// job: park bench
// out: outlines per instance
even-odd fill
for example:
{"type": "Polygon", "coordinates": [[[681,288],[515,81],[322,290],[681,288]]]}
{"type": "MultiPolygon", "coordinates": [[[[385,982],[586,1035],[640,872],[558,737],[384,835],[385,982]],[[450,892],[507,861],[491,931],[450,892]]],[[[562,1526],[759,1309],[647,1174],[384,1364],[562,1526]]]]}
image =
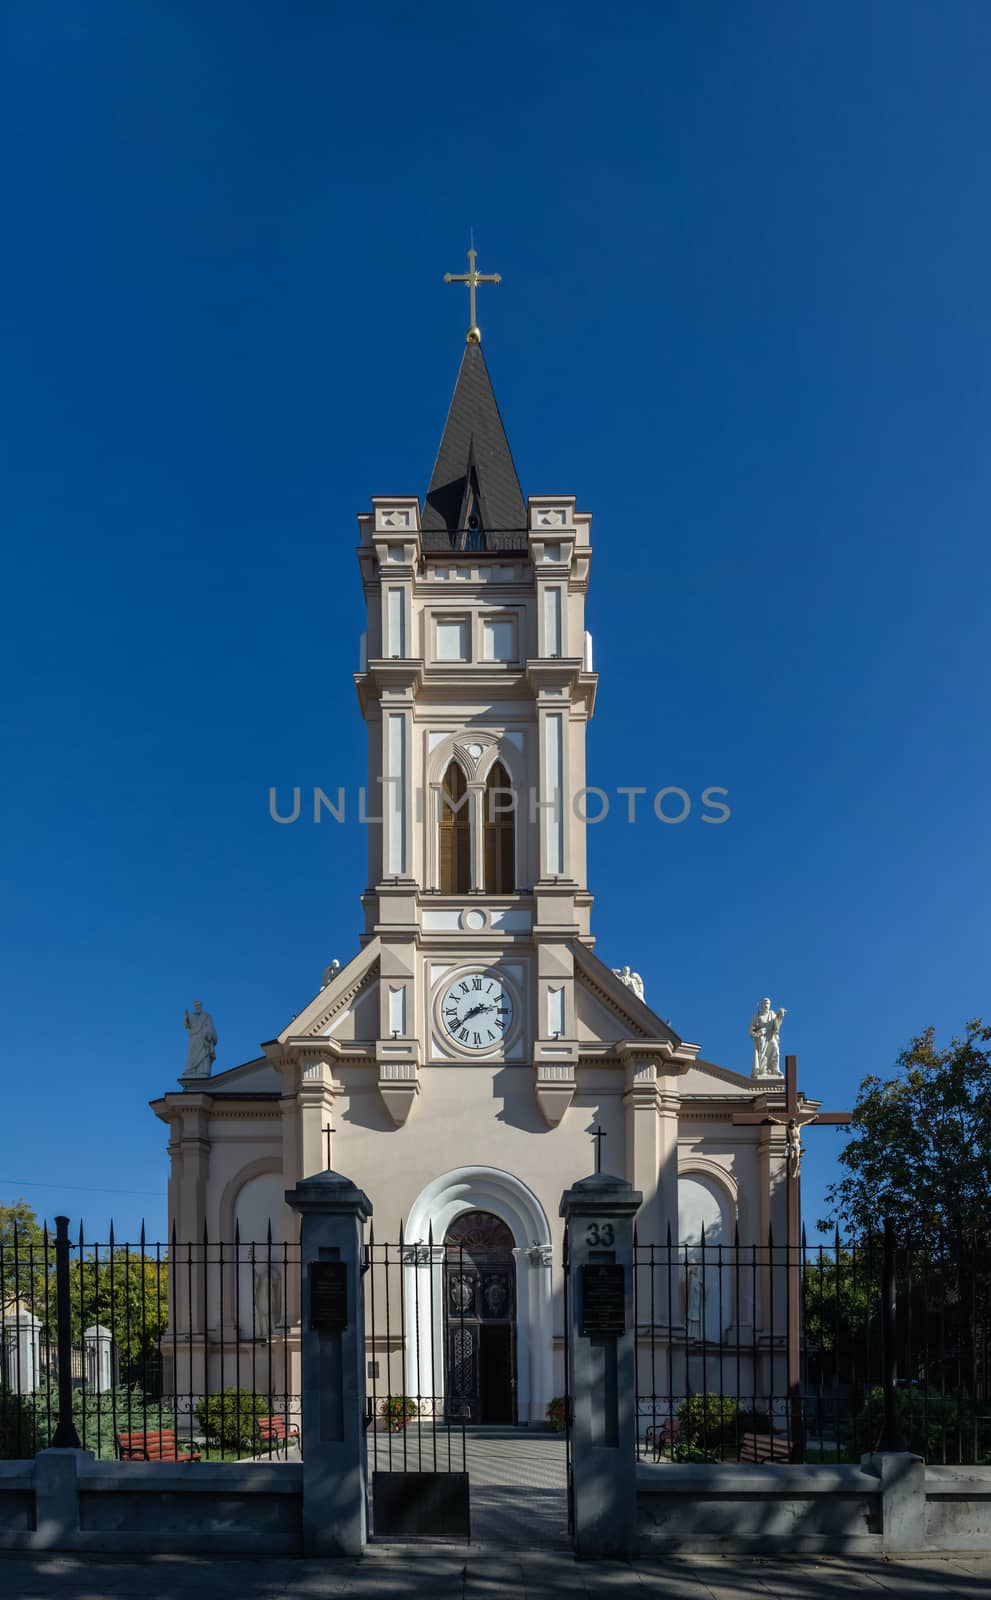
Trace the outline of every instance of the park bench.
{"type": "Polygon", "coordinates": [[[134,1431],[117,1434],[117,1454],[121,1460],[156,1461],[192,1461],[202,1459],[198,1451],[180,1451],[176,1431],[172,1429],[134,1431]]]}
{"type": "Polygon", "coordinates": [[[751,1433],[740,1434],[739,1443],[739,1459],[741,1463],[749,1463],[762,1464],[768,1462],[788,1463],[790,1459],[790,1451],[787,1436],[780,1434],[751,1433]]]}
{"type": "Polygon", "coordinates": [[[677,1441],[681,1428],[681,1423],[677,1417],[670,1417],[661,1424],[649,1426],[646,1430],[644,1438],[645,1448],[651,1452],[655,1461],[660,1460],[665,1452],[665,1447],[672,1445],[677,1441]]]}
{"type": "Polygon", "coordinates": [[[265,1443],[289,1444],[299,1440],[299,1429],[293,1422],[287,1423],[282,1417],[273,1416],[261,1416],[256,1420],[261,1441],[265,1443]]]}

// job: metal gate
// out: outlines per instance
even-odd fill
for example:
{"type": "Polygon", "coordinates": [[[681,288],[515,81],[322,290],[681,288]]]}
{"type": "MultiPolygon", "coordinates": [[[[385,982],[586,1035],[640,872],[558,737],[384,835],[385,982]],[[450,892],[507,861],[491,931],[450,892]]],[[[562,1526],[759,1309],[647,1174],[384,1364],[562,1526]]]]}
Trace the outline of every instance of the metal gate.
{"type": "MultiPolygon", "coordinates": [[[[398,1244],[377,1243],[371,1229],[364,1258],[366,1386],[365,1422],[368,1463],[369,1524],[373,1538],[470,1538],[469,1488],[465,1428],[471,1417],[467,1393],[451,1394],[449,1372],[457,1367],[457,1352],[450,1354],[448,1302],[453,1287],[471,1282],[471,1262],[463,1240],[455,1247],[435,1243],[431,1229],[426,1240],[407,1241],[401,1226],[398,1244]]],[[[453,1325],[464,1334],[471,1324],[470,1306],[453,1325]]]]}

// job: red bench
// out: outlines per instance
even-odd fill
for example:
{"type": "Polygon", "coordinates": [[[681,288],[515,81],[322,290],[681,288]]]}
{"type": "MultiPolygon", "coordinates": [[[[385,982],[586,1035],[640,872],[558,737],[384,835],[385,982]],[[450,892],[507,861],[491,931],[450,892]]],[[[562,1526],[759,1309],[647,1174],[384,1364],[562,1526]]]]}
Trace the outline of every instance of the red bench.
{"type": "Polygon", "coordinates": [[[739,1440],[739,1459],[741,1463],[756,1463],[777,1462],[786,1463],[790,1461],[790,1451],[787,1437],[783,1435],[750,1433],[743,1433],[739,1440]]]}
{"type": "Polygon", "coordinates": [[[119,1458],[123,1460],[166,1461],[192,1461],[202,1459],[198,1451],[180,1451],[175,1429],[162,1429],[121,1433],[117,1434],[117,1449],[119,1458]]]}
{"type": "Polygon", "coordinates": [[[288,1444],[299,1439],[299,1428],[293,1423],[287,1424],[283,1418],[276,1416],[262,1416],[257,1419],[257,1424],[261,1441],[265,1443],[271,1443],[288,1444]]]}
{"type": "Polygon", "coordinates": [[[645,1448],[653,1453],[653,1460],[659,1460],[663,1455],[666,1447],[676,1443],[681,1430],[680,1420],[676,1416],[667,1418],[661,1425],[651,1425],[646,1430],[644,1438],[645,1448]]]}

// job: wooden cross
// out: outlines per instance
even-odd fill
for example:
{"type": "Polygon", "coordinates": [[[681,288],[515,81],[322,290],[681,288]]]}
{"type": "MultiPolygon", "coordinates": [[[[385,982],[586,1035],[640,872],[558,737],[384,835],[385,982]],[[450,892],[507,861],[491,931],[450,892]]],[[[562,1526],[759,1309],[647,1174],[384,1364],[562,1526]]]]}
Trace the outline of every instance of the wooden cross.
{"type": "MultiPolygon", "coordinates": [[[[798,1180],[801,1150],[800,1136],[802,1127],[812,1123],[827,1125],[848,1125],[852,1119],[851,1113],[814,1111],[807,1107],[797,1088],[797,1056],[790,1055],[785,1058],[785,1096],[783,1105],[777,1100],[756,1112],[734,1113],[732,1120],[736,1124],[760,1124],[773,1123],[785,1126],[788,1131],[788,1177],[798,1180]]],[[[798,1244],[797,1232],[793,1242],[789,1232],[789,1243],[798,1244]]]]}
{"type": "Polygon", "coordinates": [[[778,1124],[786,1127],[786,1210],[787,1358],[791,1422],[791,1454],[793,1460],[802,1461],[804,1454],[804,1427],[801,1402],[801,1260],[801,1238],[799,1178],[801,1155],[801,1129],[811,1123],[839,1126],[850,1125],[852,1113],[814,1111],[807,1107],[797,1088],[797,1056],[791,1055],[785,1057],[785,1101],[775,1100],[756,1112],[733,1113],[733,1124],[778,1124]]]}
{"type": "Polygon", "coordinates": [[[476,319],[476,289],[479,284],[486,283],[499,284],[502,280],[499,274],[486,275],[478,273],[476,266],[477,253],[473,247],[468,250],[469,273],[456,275],[448,273],[444,276],[445,283],[463,283],[468,285],[470,302],[470,324],[467,336],[467,343],[480,343],[480,333],[476,319]]]}
{"type": "Polygon", "coordinates": [[[327,1152],[326,1171],[332,1171],[331,1148],[331,1135],[337,1131],[333,1129],[332,1125],[329,1124],[324,1127],[323,1131],[326,1137],[327,1147],[327,1152]]]}
{"type": "Polygon", "coordinates": [[[590,1131],[592,1139],[595,1143],[595,1174],[601,1173],[601,1140],[608,1135],[598,1122],[590,1131]]]}

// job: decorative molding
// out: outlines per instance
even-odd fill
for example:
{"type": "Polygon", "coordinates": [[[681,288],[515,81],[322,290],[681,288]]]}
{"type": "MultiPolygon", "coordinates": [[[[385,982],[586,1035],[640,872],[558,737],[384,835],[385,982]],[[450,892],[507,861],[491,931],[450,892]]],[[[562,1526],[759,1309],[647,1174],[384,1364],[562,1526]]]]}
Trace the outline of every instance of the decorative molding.
{"type": "Polygon", "coordinates": [[[627,1031],[632,1031],[642,1038],[648,1038],[649,1034],[645,1028],[632,1020],[616,999],[602,986],[595,981],[584,968],[576,970],[575,976],[578,983],[586,988],[600,1004],[604,1005],[609,1011],[623,1022],[627,1031]]]}
{"type": "Polygon", "coordinates": [[[334,1001],[318,1018],[308,1031],[308,1037],[314,1037],[322,1033],[325,1028],[352,1004],[359,994],[370,984],[378,979],[379,961],[375,960],[366,968],[364,972],[336,997],[334,1001]]]}

